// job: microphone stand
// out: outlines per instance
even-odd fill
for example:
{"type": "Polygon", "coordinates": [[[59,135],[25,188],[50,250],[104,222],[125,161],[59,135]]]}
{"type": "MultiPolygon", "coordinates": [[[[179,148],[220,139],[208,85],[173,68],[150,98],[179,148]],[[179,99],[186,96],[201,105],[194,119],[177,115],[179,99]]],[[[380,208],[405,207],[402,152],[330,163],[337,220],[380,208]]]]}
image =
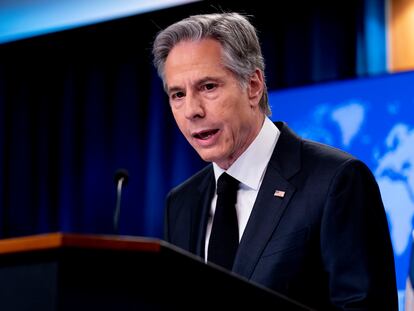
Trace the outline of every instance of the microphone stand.
{"type": "Polygon", "coordinates": [[[126,184],[128,180],[128,173],[126,170],[120,169],[115,174],[116,190],[116,205],[115,209],[113,222],[114,230],[115,234],[119,234],[119,221],[120,213],[121,201],[122,187],[124,183],[126,184]]]}

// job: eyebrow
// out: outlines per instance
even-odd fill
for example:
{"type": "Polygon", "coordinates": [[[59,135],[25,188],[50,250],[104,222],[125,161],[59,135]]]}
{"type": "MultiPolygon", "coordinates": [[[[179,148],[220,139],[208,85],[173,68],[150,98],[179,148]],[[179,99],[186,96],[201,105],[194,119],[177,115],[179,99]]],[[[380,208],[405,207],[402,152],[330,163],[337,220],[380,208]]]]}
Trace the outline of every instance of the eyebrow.
{"type": "Polygon", "coordinates": [[[196,85],[204,84],[205,83],[211,81],[217,82],[221,82],[222,80],[221,78],[215,77],[210,77],[208,76],[203,78],[198,81],[197,81],[196,85]]]}
{"type": "MultiPolygon", "coordinates": [[[[211,81],[218,82],[220,83],[223,79],[219,77],[206,76],[206,77],[200,79],[195,82],[194,85],[198,86],[207,82],[211,81]]],[[[168,94],[172,93],[173,92],[181,91],[184,89],[181,87],[177,86],[167,87],[168,94]]]]}
{"type": "Polygon", "coordinates": [[[167,88],[167,94],[170,94],[175,92],[182,91],[182,88],[177,86],[174,86],[170,88],[167,88]]]}

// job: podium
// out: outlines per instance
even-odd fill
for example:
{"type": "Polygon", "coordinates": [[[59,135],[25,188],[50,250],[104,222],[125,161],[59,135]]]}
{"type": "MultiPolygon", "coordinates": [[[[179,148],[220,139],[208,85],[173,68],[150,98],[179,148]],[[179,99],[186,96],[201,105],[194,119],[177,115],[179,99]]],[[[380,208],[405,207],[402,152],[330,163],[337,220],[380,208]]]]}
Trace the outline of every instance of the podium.
{"type": "Polygon", "coordinates": [[[257,310],[263,309],[288,311],[311,310],[281,295],[254,284],[219,267],[205,263],[197,257],[161,240],[126,236],[111,236],[53,233],[49,234],[0,240],[0,310],[5,311],[39,310],[44,311],[85,311],[97,310],[101,311],[164,310],[218,310],[230,305],[232,309],[245,309],[248,305],[257,310]]]}

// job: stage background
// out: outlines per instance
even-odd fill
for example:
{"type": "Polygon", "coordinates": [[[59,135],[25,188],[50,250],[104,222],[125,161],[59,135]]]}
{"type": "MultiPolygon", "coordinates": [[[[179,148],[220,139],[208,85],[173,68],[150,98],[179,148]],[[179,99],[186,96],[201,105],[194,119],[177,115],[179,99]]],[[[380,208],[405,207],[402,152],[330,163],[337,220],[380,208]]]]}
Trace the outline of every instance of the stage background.
{"type": "Polygon", "coordinates": [[[113,233],[113,219],[115,200],[114,172],[119,168],[126,168],[130,174],[129,182],[123,189],[119,234],[162,237],[164,199],[168,191],[205,165],[188,145],[175,126],[161,83],[151,63],[151,43],[159,30],[190,14],[232,10],[252,15],[251,20],[258,29],[266,62],[266,76],[274,111],[272,119],[287,121],[299,134],[337,146],[354,154],[367,162],[377,177],[382,190],[392,232],[401,300],[408,261],[409,244],[413,215],[413,191],[412,150],[413,132],[411,86],[412,74],[395,77],[411,83],[402,86],[383,76],[386,72],[385,2],[372,0],[330,1],[285,1],[268,4],[204,1],[118,19],[0,44],[0,238],[58,231],[103,234],[113,233]]]}
{"type": "Polygon", "coordinates": [[[117,168],[126,168],[130,173],[130,183],[124,188],[120,221],[120,234],[162,237],[162,214],[166,192],[205,165],[188,145],[176,128],[162,85],[152,65],[151,46],[156,33],[173,22],[190,14],[213,12],[232,9],[252,15],[252,21],[258,28],[266,61],[266,73],[269,90],[355,77],[368,72],[361,49],[360,38],[363,33],[365,7],[356,0],[342,3],[304,2],[301,10],[297,11],[297,4],[280,4],[270,11],[268,6],[239,5],[231,1],[225,6],[205,1],[34,37],[0,45],[0,169],[0,234],[3,238],[58,230],[94,233],[111,233],[115,200],[115,187],[112,176],[117,168]]]}

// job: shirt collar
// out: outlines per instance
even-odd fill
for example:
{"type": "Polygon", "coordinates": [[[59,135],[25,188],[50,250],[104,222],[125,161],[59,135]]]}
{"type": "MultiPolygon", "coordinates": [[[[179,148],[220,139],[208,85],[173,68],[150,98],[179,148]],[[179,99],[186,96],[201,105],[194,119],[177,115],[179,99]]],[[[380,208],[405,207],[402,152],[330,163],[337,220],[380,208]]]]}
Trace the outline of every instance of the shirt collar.
{"type": "MultiPolygon", "coordinates": [[[[257,191],[259,188],[265,172],[268,163],[272,155],[275,146],[280,135],[280,131],[267,116],[265,119],[262,128],[257,136],[254,140],[241,156],[228,168],[226,172],[246,186],[257,191]]],[[[213,166],[216,182],[219,177],[225,170],[221,169],[215,162],[213,166]]]]}

